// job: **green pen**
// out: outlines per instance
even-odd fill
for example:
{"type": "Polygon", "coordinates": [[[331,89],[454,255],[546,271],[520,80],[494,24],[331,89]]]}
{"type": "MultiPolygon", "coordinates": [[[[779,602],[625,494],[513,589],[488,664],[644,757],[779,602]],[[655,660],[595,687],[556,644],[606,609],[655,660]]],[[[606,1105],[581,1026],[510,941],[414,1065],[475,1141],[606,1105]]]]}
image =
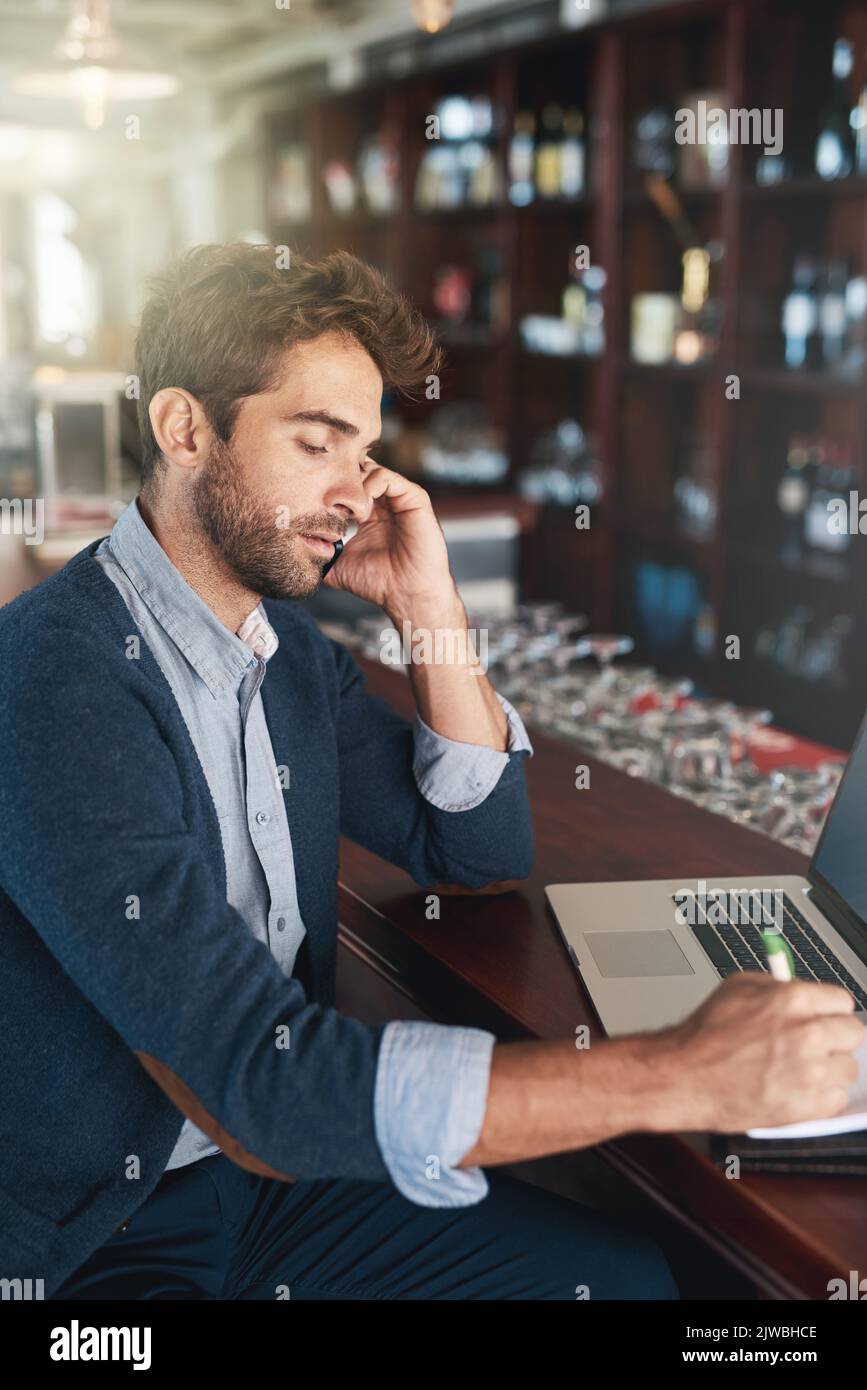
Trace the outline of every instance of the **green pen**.
{"type": "Polygon", "coordinates": [[[763,930],[761,934],[765,947],[770,973],[775,979],[785,982],[789,982],[795,979],[795,963],[790,947],[777,928],[763,930]]]}

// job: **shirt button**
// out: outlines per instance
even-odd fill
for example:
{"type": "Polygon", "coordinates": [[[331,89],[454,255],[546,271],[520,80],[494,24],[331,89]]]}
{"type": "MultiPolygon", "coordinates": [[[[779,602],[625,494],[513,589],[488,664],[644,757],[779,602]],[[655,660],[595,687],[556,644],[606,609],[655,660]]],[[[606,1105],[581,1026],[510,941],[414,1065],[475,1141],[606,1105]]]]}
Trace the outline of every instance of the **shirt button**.
{"type": "Polygon", "coordinates": [[[262,811],[256,814],[256,820],[258,824],[263,825],[267,824],[270,818],[268,814],[262,811]]]}
{"type": "Polygon", "coordinates": [[[277,927],[278,931],[283,931],[285,927],[285,918],[281,915],[277,920],[277,927]]]}
{"type": "Polygon", "coordinates": [[[128,1227],[130,1223],[129,1219],[119,1224],[115,1229],[115,1233],[121,1233],[125,1231],[128,1227]]]}

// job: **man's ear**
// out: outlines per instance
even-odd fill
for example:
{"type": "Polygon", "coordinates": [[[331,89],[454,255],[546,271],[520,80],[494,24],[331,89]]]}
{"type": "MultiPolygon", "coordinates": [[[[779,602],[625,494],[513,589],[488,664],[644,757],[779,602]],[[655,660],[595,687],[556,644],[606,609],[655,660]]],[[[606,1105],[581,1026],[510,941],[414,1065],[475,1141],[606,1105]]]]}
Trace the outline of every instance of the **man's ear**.
{"type": "Polygon", "coordinates": [[[166,461],[182,467],[196,467],[207,455],[211,446],[211,432],[204,409],[196,397],[182,388],[166,387],[156,392],[149,403],[149,417],[156,441],[166,461]]]}

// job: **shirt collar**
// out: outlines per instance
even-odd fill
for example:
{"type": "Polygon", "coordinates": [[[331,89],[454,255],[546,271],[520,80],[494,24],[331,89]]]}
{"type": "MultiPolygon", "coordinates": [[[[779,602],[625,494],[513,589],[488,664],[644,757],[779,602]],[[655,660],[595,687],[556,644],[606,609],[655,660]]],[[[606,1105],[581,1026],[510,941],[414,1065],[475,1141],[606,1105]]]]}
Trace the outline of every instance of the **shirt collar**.
{"type": "Polygon", "coordinates": [[[236,686],[256,655],[267,662],[277,649],[279,641],[260,604],[246,617],[236,633],[232,633],[181,575],[142,518],[136,498],[119,517],[109,536],[108,545],[115,559],[153,615],[172,638],[215,697],[231,686],[236,686]]]}
{"type": "Polygon", "coordinates": [[[277,649],[279,641],[275,632],[265,616],[261,603],[245,619],[237,630],[237,636],[257,655],[267,662],[277,649]]]}

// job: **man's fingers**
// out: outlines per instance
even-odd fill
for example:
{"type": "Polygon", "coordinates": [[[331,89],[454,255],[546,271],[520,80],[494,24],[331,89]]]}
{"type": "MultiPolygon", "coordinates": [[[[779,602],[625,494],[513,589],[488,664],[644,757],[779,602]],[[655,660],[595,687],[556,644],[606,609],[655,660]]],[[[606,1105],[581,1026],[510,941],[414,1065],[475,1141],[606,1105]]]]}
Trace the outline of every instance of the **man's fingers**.
{"type": "Polygon", "coordinates": [[[384,497],[395,511],[406,510],[430,506],[429,496],[420,485],[393,471],[378,465],[364,477],[363,488],[372,502],[384,497]]]}
{"type": "Polygon", "coordinates": [[[804,981],[797,981],[789,983],[780,983],[780,987],[790,993],[789,1006],[791,1013],[804,1015],[849,1014],[855,1010],[855,1001],[851,994],[840,986],[820,982],[804,981]]]}
{"type": "Polygon", "coordinates": [[[807,1019],[797,1027],[803,1030],[803,1038],[806,1056],[819,1056],[831,1053],[852,1053],[861,1046],[867,1036],[867,1030],[860,1020],[848,1015],[807,1019]]]}

